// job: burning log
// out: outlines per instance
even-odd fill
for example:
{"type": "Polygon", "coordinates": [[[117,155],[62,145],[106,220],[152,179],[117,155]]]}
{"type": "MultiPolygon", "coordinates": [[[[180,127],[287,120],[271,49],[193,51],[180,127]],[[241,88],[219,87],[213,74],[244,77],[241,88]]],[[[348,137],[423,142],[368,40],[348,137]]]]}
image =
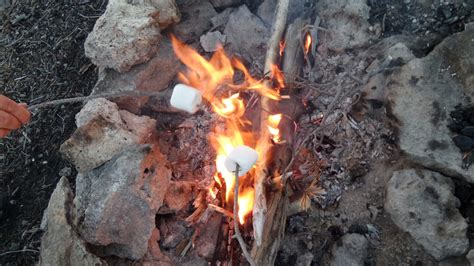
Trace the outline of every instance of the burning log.
{"type": "MultiPolygon", "coordinates": [[[[273,265],[275,261],[285,229],[289,200],[290,188],[286,187],[287,176],[296,152],[294,147],[294,123],[301,114],[302,108],[295,97],[277,102],[266,99],[262,99],[261,105],[262,109],[261,127],[266,124],[271,127],[272,122],[265,110],[278,110],[282,119],[279,123],[280,135],[285,142],[275,146],[267,145],[267,150],[262,154],[272,154],[272,159],[260,159],[263,164],[258,170],[255,187],[256,197],[253,214],[254,224],[254,235],[256,240],[251,251],[253,259],[257,265],[273,265]],[[264,184],[272,183],[274,185],[272,193],[265,193],[264,184]],[[274,177],[270,183],[267,179],[269,175],[274,177]]],[[[287,30],[284,45],[285,47],[282,64],[285,75],[285,90],[292,94],[293,81],[296,77],[301,76],[305,57],[311,45],[311,39],[304,44],[301,37],[307,22],[298,18],[287,30]]],[[[266,67],[275,63],[275,55],[281,38],[281,33],[284,29],[288,1],[280,0],[276,11],[273,35],[279,38],[272,38],[268,53],[266,67]]],[[[260,138],[269,138],[263,134],[260,138]]],[[[267,186],[267,191],[273,188],[267,186]]]]}
{"type": "Polygon", "coordinates": [[[292,24],[288,26],[285,36],[285,48],[283,56],[282,69],[285,74],[285,83],[287,86],[293,84],[296,78],[302,74],[302,69],[304,62],[304,52],[301,48],[301,44],[300,42],[302,30],[308,22],[298,17],[292,24]]]}
{"type": "MultiPolygon", "coordinates": [[[[286,192],[286,179],[282,178],[280,182],[271,179],[285,173],[291,160],[295,116],[294,99],[287,100],[279,92],[285,88],[283,73],[279,70],[277,60],[281,50],[281,41],[286,24],[289,0],[279,0],[273,32],[267,52],[265,67],[266,78],[259,80],[252,77],[249,70],[237,59],[227,57],[222,48],[218,48],[209,60],[205,59],[194,50],[172,36],[173,48],[177,56],[188,68],[186,72],[178,74],[180,79],[186,85],[197,89],[218,116],[215,127],[209,138],[216,153],[215,163],[216,170],[213,181],[206,188],[202,189],[194,204],[197,209],[187,220],[191,222],[205,222],[212,211],[226,215],[225,219],[232,225],[229,216],[233,217],[233,226],[230,230],[235,232],[233,239],[237,239],[245,258],[252,265],[264,265],[273,264],[285,224],[288,199],[286,192]],[[257,111],[260,115],[254,116],[245,112],[247,107],[252,107],[251,103],[247,106],[243,103],[252,90],[260,95],[260,105],[257,111]],[[247,237],[250,232],[250,214],[253,214],[252,220],[254,240],[252,253],[248,253],[247,244],[240,230],[247,237]],[[243,76],[244,82],[234,83],[234,71],[239,71],[243,76]],[[266,187],[269,183],[279,185],[272,187],[266,187]],[[285,112],[274,112],[285,108],[285,112]],[[256,167],[252,167],[256,162],[256,167]]],[[[235,242],[229,240],[230,254],[234,254],[235,242]]],[[[251,93],[249,102],[256,98],[251,93]]]]}
{"type": "MultiPolygon", "coordinates": [[[[261,133],[259,141],[260,147],[259,151],[264,157],[260,159],[260,162],[257,168],[254,187],[255,191],[255,200],[253,208],[253,224],[255,241],[257,246],[261,246],[263,239],[263,234],[264,226],[267,215],[267,204],[265,196],[264,182],[268,174],[267,164],[268,159],[267,157],[271,144],[270,133],[266,129],[268,125],[268,111],[271,110],[271,99],[264,97],[261,100],[260,134],[261,133]]],[[[276,62],[277,57],[279,54],[280,43],[286,24],[289,0],[279,0],[277,5],[272,35],[270,40],[265,62],[264,73],[271,73],[271,71],[276,62]]]]}

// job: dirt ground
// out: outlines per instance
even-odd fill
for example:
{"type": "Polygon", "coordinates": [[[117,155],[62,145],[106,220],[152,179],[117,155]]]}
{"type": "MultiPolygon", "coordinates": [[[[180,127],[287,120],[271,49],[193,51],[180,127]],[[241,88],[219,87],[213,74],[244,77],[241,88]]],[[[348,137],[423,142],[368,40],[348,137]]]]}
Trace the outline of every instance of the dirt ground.
{"type": "MultiPolygon", "coordinates": [[[[0,93],[18,101],[30,104],[52,99],[88,95],[96,81],[96,69],[84,55],[83,44],[98,17],[105,9],[107,1],[103,0],[91,1],[31,1],[23,0],[14,2],[6,13],[0,13],[0,93]]],[[[76,175],[70,164],[62,159],[58,151],[60,145],[75,129],[74,116],[81,109],[79,104],[42,109],[35,112],[29,125],[0,141],[0,265],[33,265],[37,259],[40,242],[40,225],[43,211],[46,207],[51,194],[61,174],[72,178],[76,175]],[[33,250],[15,253],[3,254],[8,251],[15,251],[23,249],[33,250]]]]}

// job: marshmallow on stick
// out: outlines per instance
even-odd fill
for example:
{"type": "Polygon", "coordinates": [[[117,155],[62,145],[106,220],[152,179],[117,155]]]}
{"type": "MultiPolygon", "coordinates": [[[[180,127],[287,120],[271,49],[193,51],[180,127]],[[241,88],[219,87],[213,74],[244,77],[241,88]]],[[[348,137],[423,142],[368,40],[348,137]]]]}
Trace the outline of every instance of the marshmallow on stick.
{"type": "Polygon", "coordinates": [[[202,101],[202,96],[201,92],[194,88],[183,84],[178,84],[174,87],[170,102],[171,106],[177,109],[193,114],[198,110],[200,105],[202,101]]]}
{"type": "Polygon", "coordinates": [[[239,166],[239,170],[238,177],[242,176],[248,172],[258,160],[258,153],[253,149],[249,147],[245,146],[239,146],[235,148],[231,152],[227,157],[225,161],[225,166],[228,171],[235,173],[236,171],[236,164],[240,165],[239,166]]]}

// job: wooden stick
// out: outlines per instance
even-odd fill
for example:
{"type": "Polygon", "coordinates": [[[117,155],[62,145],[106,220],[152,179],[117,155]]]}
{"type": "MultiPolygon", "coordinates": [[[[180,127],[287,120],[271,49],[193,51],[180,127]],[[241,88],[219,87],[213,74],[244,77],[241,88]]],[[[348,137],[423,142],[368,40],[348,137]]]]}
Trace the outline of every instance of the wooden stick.
{"type": "Polygon", "coordinates": [[[234,217],[233,213],[227,210],[226,210],[223,208],[213,204],[208,204],[208,207],[213,210],[221,213],[226,216],[230,218],[233,218],[234,217]]]}
{"type": "Polygon", "coordinates": [[[237,239],[242,250],[244,256],[247,260],[251,266],[255,266],[256,265],[250,254],[247,249],[245,242],[242,237],[240,231],[239,227],[238,212],[238,204],[239,182],[239,172],[240,168],[239,164],[236,164],[235,178],[234,191],[234,200],[233,213],[234,227],[235,233],[233,237],[233,238],[237,238],[237,239]]]}
{"type": "MultiPolygon", "coordinates": [[[[268,119],[268,112],[262,111],[260,117],[260,136],[258,144],[260,148],[259,153],[262,158],[259,158],[260,163],[257,165],[255,183],[254,181],[255,199],[253,209],[253,224],[254,236],[257,246],[261,245],[265,220],[267,209],[267,205],[265,195],[264,182],[268,172],[267,169],[267,159],[266,157],[271,146],[270,137],[267,127],[268,119]]],[[[283,34],[286,24],[288,10],[289,0],[279,0],[276,9],[275,18],[272,35],[269,41],[269,45],[267,49],[265,64],[264,69],[264,73],[271,73],[271,66],[276,63],[277,56],[279,53],[279,44],[283,34]]],[[[271,100],[266,97],[262,97],[261,102],[261,110],[269,110],[271,100]]]]}
{"type": "Polygon", "coordinates": [[[29,111],[32,111],[36,109],[45,107],[54,106],[71,103],[83,102],[99,98],[106,98],[129,97],[135,97],[158,96],[162,96],[167,94],[166,90],[154,92],[136,91],[116,92],[110,93],[100,94],[85,96],[69,98],[54,100],[43,102],[38,104],[30,105],[28,108],[29,111]]]}

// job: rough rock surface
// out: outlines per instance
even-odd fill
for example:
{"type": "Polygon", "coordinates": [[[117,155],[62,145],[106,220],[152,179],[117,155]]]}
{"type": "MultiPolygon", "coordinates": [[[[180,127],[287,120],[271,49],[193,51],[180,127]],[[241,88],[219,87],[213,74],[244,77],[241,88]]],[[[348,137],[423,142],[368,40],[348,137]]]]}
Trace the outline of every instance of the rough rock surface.
{"type": "Polygon", "coordinates": [[[74,164],[79,172],[87,172],[101,165],[125,148],[140,143],[144,143],[146,139],[152,135],[155,129],[156,121],[145,116],[140,117],[123,110],[119,110],[116,104],[102,98],[98,98],[88,102],[80,112],[76,116],[76,123],[78,128],[70,138],[62,144],[60,150],[63,155],[74,164]]]}
{"type": "Polygon", "coordinates": [[[227,24],[225,28],[224,33],[227,37],[228,42],[232,51],[239,53],[244,56],[250,56],[252,59],[257,60],[261,59],[265,53],[266,44],[270,36],[270,32],[261,19],[251,13],[247,6],[243,5],[235,10],[230,16],[227,24]]]}
{"type": "Polygon", "coordinates": [[[467,250],[469,243],[466,235],[467,231],[467,223],[457,209],[460,205],[460,201],[453,195],[454,185],[450,179],[438,173],[427,170],[418,170],[411,169],[395,171],[387,185],[387,193],[385,203],[385,209],[390,215],[392,219],[397,226],[411,235],[416,242],[423,246],[426,251],[432,255],[435,259],[440,260],[450,256],[456,256],[461,255],[467,250]]]}
{"type": "MultiPolygon", "coordinates": [[[[127,73],[120,73],[112,69],[102,69],[99,74],[99,78],[93,90],[92,94],[116,93],[131,91],[160,91],[166,89],[177,73],[181,65],[174,53],[172,48],[171,41],[167,38],[163,38],[157,48],[157,52],[151,60],[145,63],[132,67],[127,73]]],[[[113,99],[120,107],[133,113],[138,114],[141,108],[146,104],[150,97],[120,97],[113,99]]]]}
{"type": "Polygon", "coordinates": [[[11,5],[11,1],[9,0],[0,0],[0,15],[2,15],[2,13],[6,11],[11,5]]]}
{"type": "Polygon", "coordinates": [[[161,37],[160,28],[178,22],[180,18],[179,12],[173,0],[156,0],[152,1],[136,0],[131,1],[123,0],[114,0],[109,2],[105,12],[97,21],[92,32],[88,36],[84,45],[86,56],[90,58],[95,65],[105,68],[112,68],[120,72],[124,72],[130,69],[131,66],[148,61],[157,52],[157,45],[161,37]]]}
{"type": "Polygon", "coordinates": [[[217,13],[214,8],[209,2],[208,0],[186,0],[183,4],[179,6],[180,10],[183,15],[183,20],[179,24],[175,25],[173,30],[176,36],[181,40],[185,42],[191,42],[197,39],[205,32],[210,29],[212,25],[211,20],[217,13]]]}
{"type": "Polygon", "coordinates": [[[474,183],[474,167],[467,169],[462,169],[462,154],[452,141],[453,133],[446,127],[450,120],[449,114],[457,104],[468,104],[469,99],[474,99],[474,49],[473,50],[474,23],[466,24],[466,29],[462,32],[454,34],[443,41],[426,57],[412,60],[391,76],[387,82],[388,99],[391,104],[391,112],[399,122],[399,146],[411,159],[426,167],[434,169],[446,175],[462,177],[468,182],[474,183]]]}
{"type": "Polygon", "coordinates": [[[213,29],[217,28],[221,26],[225,26],[227,23],[231,13],[233,12],[234,8],[228,8],[211,18],[212,27],[213,29]]]}
{"type": "Polygon", "coordinates": [[[204,35],[203,34],[200,38],[200,43],[203,49],[207,52],[212,52],[217,50],[218,45],[222,46],[223,47],[226,42],[226,36],[221,34],[218,30],[213,32],[209,32],[204,35]]]}
{"type": "MultiPolygon", "coordinates": [[[[325,0],[318,2],[317,10],[320,10],[320,15],[325,24],[330,33],[328,39],[321,42],[327,43],[327,47],[332,50],[341,51],[346,49],[355,48],[368,45],[371,40],[375,40],[377,36],[367,21],[369,17],[370,8],[367,4],[367,0],[346,0],[340,1],[325,0]]],[[[324,34],[320,38],[326,38],[324,34]]]]}
{"type": "Polygon", "coordinates": [[[241,0],[210,0],[211,4],[216,8],[224,8],[232,6],[236,6],[237,5],[242,4],[243,1],[241,0]]]}
{"type": "Polygon", "coordinates": [[[159,245],[160,237],[160,232],[156,227],[153,231],[148,243],[148,250],[144,257],[140,260],[139,265],[149,266],[156,265],[165,266],[172,265],[172,264],[169,257],[162,253],[162,252],[159,245]]]}
{"type": "MultiPolygon", "coordinates": [[[[264,0],[260,5],[256,13],[258,17],[262,19],[266,26],[270,29],[273,24],[273,20],[276,7],[278,0],[264,0]]],[[[309,9],[306,5],[312,1],[300,0],[291,0],[288,9],[287,24],[291,24],[296,18],[301,17],[303,13],[309,9]]]]}
{"type": "Polygon", "coordinates": [[[351,265],[355,266],[360,265],[364,265],[364,260],[366,259],[368,251],[368,240],[362,235],[354,233],[344,235],[339,241],[337,241],[334,245],[332,249],[332,255],[333,257],[330,263],[331,266],[342,266],[351,265]]]}
{"type": "Polygon", "coordinates": [[[75,216],[78,229],[85,240],[97,247],[101,255],[112,255],[136,260],[144,256],[148,248],[148,242],[155,227],[155,216],[162,203],[169,184],[171,174],[167,161],[159,151],[147,145],[136,145],[135,147],[125,150],[104,165],[86,174],[79,174],[76,181],[75,216]]]}
{"type": "Polygon", "coordinates": [[[59,181],[52,195],[41,224],[41,229],[45,231],[42,237],[40,259],[39,265],[103,265],[107,265],[102,260],[88,251],[83,240],[78,237],[70,225],[72,202],[73,195],[66,177],[62,177],[59,181]]]}
{"type": "Polygon", "coordinates": [[[195,190],[194,189],[194,185],[192,182],[182,181],[175,181],[171,182],[168,190],[164,198],[164,204],[170,212],[178,212],[189,207],[192,202],[194,195],[195,190]]]}
{"type": "Polygon", "coordinates": [[[466,258],[467,259],[468,259],[471,266],[473,266],[474,264],[474,249],[472,249],[467,253],[466,258]]]}

